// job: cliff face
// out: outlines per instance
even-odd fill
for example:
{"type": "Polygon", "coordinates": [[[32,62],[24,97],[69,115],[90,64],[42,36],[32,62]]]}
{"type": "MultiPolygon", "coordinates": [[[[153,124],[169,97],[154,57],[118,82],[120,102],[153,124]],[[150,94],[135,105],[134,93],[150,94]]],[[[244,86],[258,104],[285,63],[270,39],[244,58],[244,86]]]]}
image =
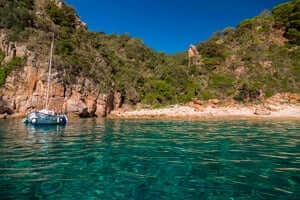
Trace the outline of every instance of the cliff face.
{"type": "MultiPolygon", "coordinates": [[[[26,47],[26,44],[9,42],[5,39],[7,34],[3,31],[0,35],[0,50],[5,52],[6,55],[4,61],[8,61],[15,57],[27,57],[23,67],[15,70],[8,75],[4,84],[0,90],[0,114],[6,113],[11,114],[15,113],[24,114],[37,109],[42,109],[45,105],[47,87],[48,65],[48,61],[47,57],[41,56],[34,52],[30,52],[26,47]]],[[[64,70],[53,69],[51,77],[51,82],[50,99],[49,108],[59,112],[65,112],[70,115],[74,115],[82,117],[105,116],[110,113],[114,106],[114,102],[118,105],[118,101],[113,97],[119,94],[109,93],[102,93],[94,87],[94,84],[86,78],[78,77],[76,84],[66,85],[63,80],[64,76],[64,70]]]]}

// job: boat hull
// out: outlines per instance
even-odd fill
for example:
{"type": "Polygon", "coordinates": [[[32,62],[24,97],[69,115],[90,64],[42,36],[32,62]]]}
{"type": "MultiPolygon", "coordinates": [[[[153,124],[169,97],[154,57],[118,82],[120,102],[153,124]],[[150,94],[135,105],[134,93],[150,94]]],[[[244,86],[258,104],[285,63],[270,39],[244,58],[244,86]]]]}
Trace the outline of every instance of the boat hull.
{"type": "Polygon", "coordinates": [[[64,115],[52,115],[46,114],[39,112],[32,112],[34,113],[30,113],[24,120],[23,119],[24,123],[27,123],[35,125],[63,125],[67,124],[68,120],[66,116],[64,115]]]}

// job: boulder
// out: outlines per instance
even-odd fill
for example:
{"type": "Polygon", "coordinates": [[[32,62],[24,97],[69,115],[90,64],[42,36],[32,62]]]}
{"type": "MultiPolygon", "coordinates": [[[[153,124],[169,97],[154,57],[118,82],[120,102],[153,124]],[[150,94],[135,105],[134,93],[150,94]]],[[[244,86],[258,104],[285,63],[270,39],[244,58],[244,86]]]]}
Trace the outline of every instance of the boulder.
{"type": "Polygon", "coordinates": [[[95,114],[100,117],[105,117],[107,112],[107,95],[100,95],[97,100],[96,103],[96,110],[95,114]]]}
{"type": "Polygon", "coordinates": [[[132,111],[133,109],[132,105],[128,104],[123,104],[121,108],[121,111],[124,112],[132,111]]]}
{"type": "Polygon", "coordinates": [[[271,115],[271,112],[265,108],[256,108],[255,112],[253,113],[256,115],[271,115]]]}
{"type": "Polygon", "coordinates": [[[217,105],[220,103],[220,100],[216,99],[211,99],[208,101],[210,104],[217,105]]]}
{"type": "Polygon", "coordinates": [[[194,101],[192,101],[190,102],[186,105],[194,109],[194,111],[198,112],[203,111],[203,106],[199,104],[194,103],[194,101]]]}
{"type": "Polygon", "coordinates": [[[299,94],[285,93],[278,93],[276,94],[265,101],[269,104],[288,104],[286,103],[292,104],[296,104],[300,102],[300,96],[299,94]]]}
{"type": "Polygon", "coordinates": [[[69,99],[67,101],[65,106],[66,110],[67,113],[71,113],[80,116],[85,116],[87,115],[87,111],[88,109],[86,104],[79,98],[74,95],[69,99]]]}
{"type": "Polygon", "coordinates": [[[114,106],[114,109],[119,109],[121,106],[122,101],[121,103],[122,100],[121,97],[121,93],[119,92],[115,92],[114,95],[114,104],[113,102],[114,106]]]}
{"type": "Polygon", "coordinates": [[[266,105],[265,108],[270,111],[275,112],[280,110],[280,109],[273,105],[266,105]]]}
{"type": "Polygon", "coordinates": [[[1,96],[0,103],[0,114],[4,114],[5,115],[9,114],[10,115],[14,113],[12,108],[10,108],[7,104],[2,98],[1,96]]]}
{"type": "Polygon", "coordinates": [[[94,117],[97,109],[97,103],[96,98],[91,95],[88,95],[88,96],[85,101],[87,106],[87,111],[91,117],[94,117]]]}
{"type": "Polygon", "coordinates": [[[229,100],[224,101],[224,106],[228,107],[232,107],[231,108],[236,106],[236,102],[232,99],[227,99],[229,100]]]}
{"type": "Polygon", "coordinates": [[[199,105],[204,105],[205,103],[205,102],[196,98],[193,98],[192,101],[192,103],[199,105]]]}
{"type": "Polygon", "coordinates": [[[0,114],[0,119],[7,119],[7,117],[8,117],[6,113],[4,114],[0,114]]]}
{"type": "Polygon", "coordinates": [[[202,112],[203,111],[203,107],[202,106],[198,104],[194,104],[193,106],[194,110],[198,112],[202,112]]]}

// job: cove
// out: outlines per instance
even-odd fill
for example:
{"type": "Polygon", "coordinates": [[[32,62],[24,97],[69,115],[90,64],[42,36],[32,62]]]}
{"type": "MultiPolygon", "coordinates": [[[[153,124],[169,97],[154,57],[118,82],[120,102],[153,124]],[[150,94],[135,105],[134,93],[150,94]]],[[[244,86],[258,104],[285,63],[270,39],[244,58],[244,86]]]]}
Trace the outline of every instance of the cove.
{"type": "Polygon", "coordinates": [[[37,128],[32,126],[26,126],[18,120],[10,120],[0,121],[0,199],[236,199],[300,199],[300,121],[249,121],[245,120],[225,121],[198,121],[140,120],[77,119],[72,121],[65,127],[53,127],[45,126],[37,128]]]}

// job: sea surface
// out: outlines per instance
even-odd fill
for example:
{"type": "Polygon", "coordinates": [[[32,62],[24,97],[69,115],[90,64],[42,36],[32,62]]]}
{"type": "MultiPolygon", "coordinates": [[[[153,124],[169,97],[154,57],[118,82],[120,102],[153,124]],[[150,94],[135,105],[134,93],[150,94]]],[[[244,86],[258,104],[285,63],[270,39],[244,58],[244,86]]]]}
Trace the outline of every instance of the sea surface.
{"type": "Polygon", "coordinates": [[[19,120],[0,120],[0,199],[109,199],[121,200],[125,199],[174,200],[178,199],[189,200],[213,199],[244,200],[267,199],[300,200],[300,121],[174,121],[152,120],[105,120],[87,119],[85,120],[73,120],[65,127],[50,126],[38,127],[26,126],[19,120]]]}

